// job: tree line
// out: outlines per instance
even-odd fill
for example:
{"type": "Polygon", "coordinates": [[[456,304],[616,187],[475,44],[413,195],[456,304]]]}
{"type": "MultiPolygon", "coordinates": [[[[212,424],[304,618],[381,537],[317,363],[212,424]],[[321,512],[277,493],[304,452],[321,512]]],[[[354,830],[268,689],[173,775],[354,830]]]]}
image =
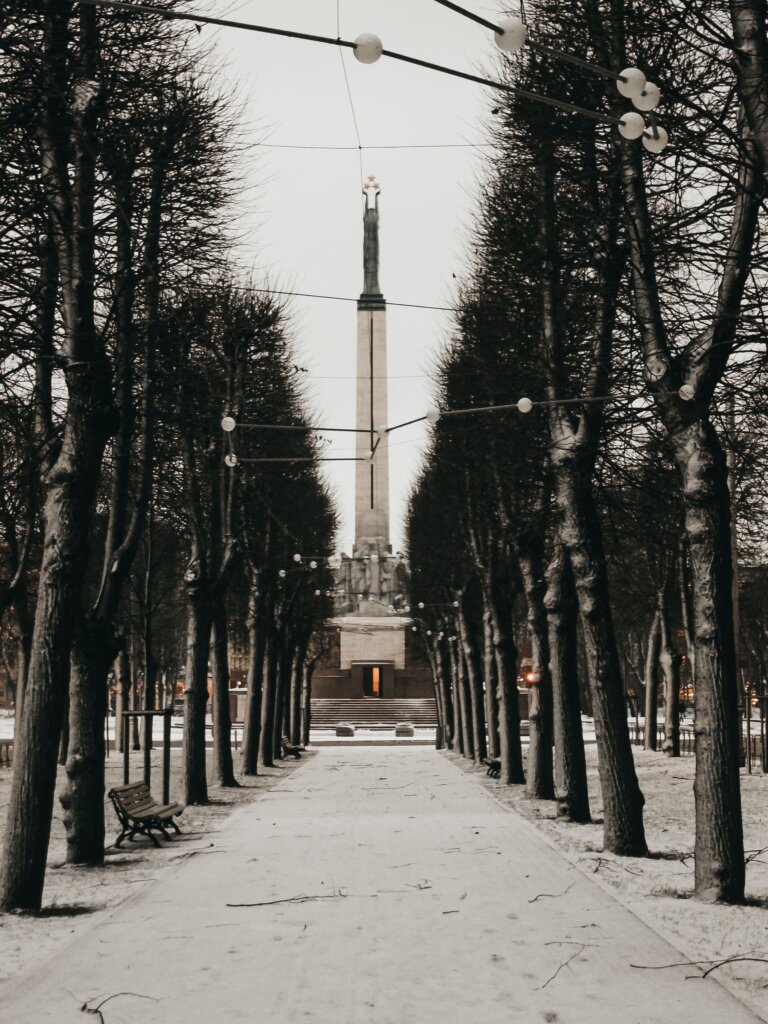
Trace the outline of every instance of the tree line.
{"type": "Polygon", "coordinates": [[[184,678],[184,801],[207,802],[206,711],[210,675],[214,735],[213,778],[218,785],[237,786],[230,737],[228,652],[236,645],[247,653],[247,704],[241,770],[248,775],[282,755],[282,735],[299,742],[308,726],[301,714],[316,657],[315,628],[330,611],[328,557],[337,524],[297,382],[288,313],[273,297],[256,289],[236,261],[235,213],[246,163],[232,98],[222,88],[212,55],[194,30],[149,13],[107,10],[60,0],[6,5],[0,18],[2,42],[0,145],[0,312],[2,345],[0,543],[3,655],[16,695],[15,765],[0,876],[0,905],[4,910],[40,909],[59,758],[65,767],[62,793],[68,863],[103,863],[105,724],[110,688],[116,692],[117,711],[154,707],[175,697],[176,677],[184,678]],[[280,436],[221,430],[224,417],[294,427],[280,436]],[[301,551],[317,557],[316,569],[292,561],[301,551]],[[286,464],[262,462],[278,450],[286,464]]]}
{"type": "Polygon", "coordinates": [[[661,87],[664,102],[658,116],[672,139],[668,150],[655,157],[608,125],[536,104],[509,92],[494,100],[487,136],[496,148],[480,190],[471,269],[461,286],[454,330],[438,371],[439,414],[425,467],[411,497],[408,527],[415,602],[424,604],[421,627],[433,668],[440,716],[449,744],[475,760],[498,755],[504,783],[525,785],[529,797],[556,800],[558,814],[574,822],[590,821],[581,718],[583,708],[594,715],[606,849],[621,855],[647,856],[641,791],[629,741],[626,689],[644,701],[647,746],[655,747],[656,700],[661,687],[665,705],[665,752],[678,756],[681,679],[695,691],[695,892],[702,900],[742,901],[745,869],[740,803],[740,702],[745,700],[735,638],[736,551],[747,565],[742,646],[752,657],[757,692],[764,693],[763,620],[755,618],[762,575],[765,512],[759,482],[764,462],[764,248],[760,243],[766,175],[764,94],[768,69],[764,8],[748,2],[635,5],[591,0],[563,6],[540,0],[526,7],[529,31],[542,46],[500,61],[494,71],[506,83],[619,117],[631,108],[612,80],[567,69],[550,54],[565,38],[573,55],[615,69],[636,65],[661,87]],[[523,764],[517,689],[520,645],[526,638],[532,648],[530,744],[523,764]]]}

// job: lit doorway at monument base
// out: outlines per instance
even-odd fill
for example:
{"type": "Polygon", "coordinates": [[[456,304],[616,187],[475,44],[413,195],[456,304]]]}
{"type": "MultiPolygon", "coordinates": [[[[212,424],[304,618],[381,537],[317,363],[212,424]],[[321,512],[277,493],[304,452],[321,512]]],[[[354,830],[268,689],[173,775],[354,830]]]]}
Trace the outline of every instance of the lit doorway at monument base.
{"type": "Polygon", "coordinates": [[[382,670],[380,666],[372,665],[365,665],[363,668],[363,695],[366,697],[382,697],[382,670]]]}

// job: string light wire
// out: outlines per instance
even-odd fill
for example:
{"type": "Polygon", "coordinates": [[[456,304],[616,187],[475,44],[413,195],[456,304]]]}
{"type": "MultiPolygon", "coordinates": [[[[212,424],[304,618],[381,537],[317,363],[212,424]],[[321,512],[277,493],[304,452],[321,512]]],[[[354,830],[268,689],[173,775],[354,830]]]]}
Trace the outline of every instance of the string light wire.
{"type": "MultiPolygon", "coordinates": [[[[171,20],[189,21],[195,24],[209,24],[241,30],[355,49],[357,44],[351,41],[312,34],[195,14],[191,12],[169,11],[149,5],[131,3],[126,0],[77,0],[82,4],[99,7],[154,15],[171,20]]],[[[568,102],[472,74],[383,48],[380,54],[391,59],[464,80],[513,95],[517,97],[583,116],[592,121],[603,123],[622,124],[622,117],[605,112],[596,112],[568,102]]]]}

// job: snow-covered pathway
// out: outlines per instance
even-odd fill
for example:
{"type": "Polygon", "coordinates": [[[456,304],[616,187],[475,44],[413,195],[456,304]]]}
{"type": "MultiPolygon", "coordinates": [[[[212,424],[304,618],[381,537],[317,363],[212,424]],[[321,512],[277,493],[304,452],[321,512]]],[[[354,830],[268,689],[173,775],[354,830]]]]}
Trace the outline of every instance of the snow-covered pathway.
{"type": "Polygon", "coordinates": [[[104,1024],[206,1024],[222,1020],[266,1024],[426,1024],[458,1019],[469,1024],[558,1022],[568,1024],[753,1024],[757,1019],[713,980],[686,980],[697,969],[682,967],[648,971],[629,966],[680,963],[681,955],[541,840],[526,823],[502,807],[472,779],[431,748],[325,748],[298,771],[256,802],[237,811],[209,846],[111,912],[50,962],[0,994],[3,1020],[13,1024],[83,1024],[82,1005],[92,1008],[114,995],[102,1008],[104,1024]]]}

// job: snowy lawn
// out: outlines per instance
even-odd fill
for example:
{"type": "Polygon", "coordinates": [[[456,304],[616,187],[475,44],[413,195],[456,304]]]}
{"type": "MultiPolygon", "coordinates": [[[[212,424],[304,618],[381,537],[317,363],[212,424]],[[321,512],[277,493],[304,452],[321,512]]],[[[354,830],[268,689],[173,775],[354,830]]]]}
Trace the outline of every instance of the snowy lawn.
{"type": "MultiPolygon", "coordinates": [[[[602,852],[602,825],[570,825],[554,818],[554,804],[527,800],[519,787],[506,787],[484,775],[484,768],[477,768],[452,753],[447,755],[471,772],[503,802],[529,820],[561,853],[604,885],[639,916],[693,960],[716,961],[736,956],[768,959],[768,775],[742,773],[742,795],[747,867],[747,906],[705,905],[690,897],[693,888],[694,804],[693,794],[694,756],[675,759],[633,747],[639,779],[645,799],[645,828],[652,856],[647,859],[618,857],[602,852]]],[[[712,975],[768,1020],[768,962],[739,961],[715,969],[712,975]]],[[[586,745],[592,815],[596,820],[602,817],[597,770],[596,746],[586,745]]],[[[638,963],[643,963],[642,950],[638,950],[638,963]]]]}

